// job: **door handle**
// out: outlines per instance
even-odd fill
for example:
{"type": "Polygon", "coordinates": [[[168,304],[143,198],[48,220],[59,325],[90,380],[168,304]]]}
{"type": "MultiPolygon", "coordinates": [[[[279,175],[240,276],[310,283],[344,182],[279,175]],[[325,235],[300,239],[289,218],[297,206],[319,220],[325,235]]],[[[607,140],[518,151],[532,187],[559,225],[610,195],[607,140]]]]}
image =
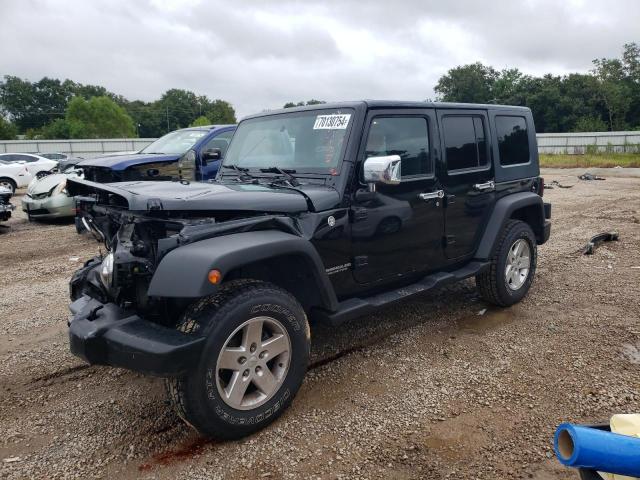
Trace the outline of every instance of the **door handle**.
{"type": "Polygon", "coordinates": [[[494,190],[495,188],[495,182],[492,180],[484,183],[476,184],[473,187],[474,189],[479,191],[494,190]]]}
{"type": "Polygon", "coordinates": [[[423,200],[438,199],[442,199],[444,196],[444,191],[442,190],[437,190],[439,191],[418,194],[418,197],[423,200]]]}

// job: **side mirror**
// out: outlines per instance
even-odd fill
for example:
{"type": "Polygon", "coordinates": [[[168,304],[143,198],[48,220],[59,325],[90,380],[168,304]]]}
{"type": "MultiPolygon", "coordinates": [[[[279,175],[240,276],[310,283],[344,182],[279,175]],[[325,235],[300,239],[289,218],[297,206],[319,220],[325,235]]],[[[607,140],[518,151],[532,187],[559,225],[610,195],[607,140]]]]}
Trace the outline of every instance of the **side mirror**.
{"type": "Polygon", "coordinates": [[[178,159],[178,171],[180,180],[187,180],[189,181],[195,179],[196,159],[196,153],[194,150],[190,150],[178,159]]]}
{"type": "Polygon", "coordinates": [[[203,161],[203,163],[208,160],[218,160],[222,158],[222,152],[220,148],[212,148],[203,151],[201,156],[203,161]]]}
{"type": "Polygon", "coordinates": [[[369,186],[370,191],[375,191],[375,184],[380,183],[390,185],[396,185],[400,183],[401,179],[401,157],[398,155],[388,155],[390,156],[370,157],[365,160],[363,170],[364,176],[364,180],[369,186]]]}

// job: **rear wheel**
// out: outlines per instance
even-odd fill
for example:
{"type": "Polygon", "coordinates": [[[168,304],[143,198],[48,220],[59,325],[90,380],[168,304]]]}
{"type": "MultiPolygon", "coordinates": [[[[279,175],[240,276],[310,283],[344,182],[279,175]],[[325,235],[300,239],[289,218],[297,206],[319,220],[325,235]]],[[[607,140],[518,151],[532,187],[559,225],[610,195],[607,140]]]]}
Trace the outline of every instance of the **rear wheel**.
{"type": "Polygon", "coordinates": [[[11,179],[7,178],[0,178],[0,187],[3,187],[7,189],[11,190],[12,194],[15,193],[17,186],[11,179]]]}
{"type": "Polygon", "coordinates": [[[489,269],[476,277],[476,285],[481,296],[488,302],[501,306],[510,306],[520,301],[527,293],[533,281],[537,260],[537,246],[535,236],[529,225],[524,222],[516,220],[509,220],[503,230],[493,255],[489,269]]]}
{"type": "Polygon", "coordinates": [[[207,338],[198,367],[184,377],[166,380],[166,384],[169,397],[179,416],[204,435],[219,439],[234,439],[253,433],[275,420],[291,402],[300,387],[306,371],[309,355],[309,328],[304,310],[292,295],[276,286],[258,281],[243,280],[230,282],[218,293],[200,300],[187,309],[178,327],[182,332],[206,334],[207,338]]]}

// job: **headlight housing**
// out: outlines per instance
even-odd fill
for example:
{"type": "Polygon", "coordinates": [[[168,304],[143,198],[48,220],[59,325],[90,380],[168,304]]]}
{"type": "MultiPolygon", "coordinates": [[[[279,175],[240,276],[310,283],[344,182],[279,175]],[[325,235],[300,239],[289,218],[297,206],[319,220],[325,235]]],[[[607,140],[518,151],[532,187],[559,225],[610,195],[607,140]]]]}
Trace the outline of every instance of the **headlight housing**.
{"type": "Polygon", "coordinates": [[[103,258],[102,263],[100,269],[100,276],[101,280],[105,287],[110,288],[113,280],[114,260],[114,256],[112,251],[103,258]]]}

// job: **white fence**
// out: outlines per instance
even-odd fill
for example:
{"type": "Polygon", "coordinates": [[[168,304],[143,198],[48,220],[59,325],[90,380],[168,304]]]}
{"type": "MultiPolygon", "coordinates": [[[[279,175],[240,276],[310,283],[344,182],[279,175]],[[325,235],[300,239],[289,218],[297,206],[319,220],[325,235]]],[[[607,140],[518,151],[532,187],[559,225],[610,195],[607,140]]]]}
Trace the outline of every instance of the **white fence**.
{"type": "Polygon", "coordinates": [[[24,140],[0,141],[0,153],[64,153],[75,157],[88,158],[110,153],[130,151],[138,151],[145,147],[156,139],[150,138],[134,138],[132,139],[103,139],[69,140],[24,140]]]}
{"type": "Polygon", "coordinates": [[[640,131],[616,132],[570,133],[549,133],[537,134],[538,149],[539,153],[551,154],[574,154],[597,153],[640,153],[640,131]]]}
{"type": "MultiPolygon", "coordinates": [[[[546,133],[537,135],[539,153],[574,154],[612,152],[640,153],[640,131],[628,131],[624,132],[563,133],[546,133]]],[[[110,153],[128,151],[139,151],[156,139],[150,138],[137,138],[133,139],[102,139],[70,140],[28,140],[0,141],[0,153],[52,153],[56,152],[69,154],[78,157],[87,158],[110,153]]]]}

